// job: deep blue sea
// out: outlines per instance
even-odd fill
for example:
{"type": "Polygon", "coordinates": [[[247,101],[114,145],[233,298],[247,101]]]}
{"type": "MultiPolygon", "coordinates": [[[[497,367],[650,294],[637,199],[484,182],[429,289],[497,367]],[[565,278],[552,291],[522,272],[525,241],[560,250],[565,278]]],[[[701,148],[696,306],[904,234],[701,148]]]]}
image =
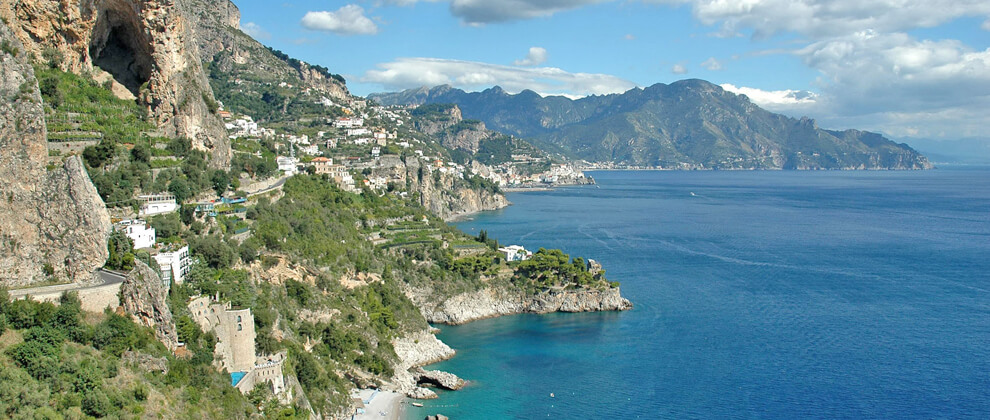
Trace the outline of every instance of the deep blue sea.
{"type": "Polygon", "coordinates": [[[454,419],[723,418],[961,418],[990,419],[990,167],[950,167],[932,171],[894,172],[592,172],[599,185],[510,194],[513,206],[457,224],[469,234],[485,229],[502,243],[551,248],[599,260],[636,308],[622,313],[519,315],[442,327],[440,338],[458,351],[456,358],[433,366],[472,381],[469,387],[411,409],[409,419],[440,412],[454,419]]]}

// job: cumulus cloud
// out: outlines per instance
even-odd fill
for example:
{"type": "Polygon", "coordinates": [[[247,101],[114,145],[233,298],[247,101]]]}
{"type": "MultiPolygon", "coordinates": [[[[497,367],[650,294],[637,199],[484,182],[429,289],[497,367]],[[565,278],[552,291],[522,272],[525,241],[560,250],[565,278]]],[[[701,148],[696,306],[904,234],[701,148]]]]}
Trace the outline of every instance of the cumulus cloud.
{"type": "Polygon", "coordinates": [[[990,31],[990,19],[986,19],[982,24],[981,27],[983,30],[990,31]]]}
{"type": "Polygon", "coordinates": [[[687,73],[688,71],[686,67],[684,65],[680,64],[674,64],[671,69],[671,73],[678,75],[682,75],[687,73]]]}
{"type": "Polygon", "coordinates": [[[714,71],[718,71],[723,69],[723,66],[721,62],[713,57],[711,57],[700,64],[701,66],[709,70],[714,71]]]}
{"type": "Polygon", "coordinates": [[[547,60],[547,49],[540,47],[531,47],[528,52],[527,56],[523,59],[514,61],[512,65],[521,66],[535,66],[539,65],[543,63],[547,60]]]}
{"type": "Polygon", "coordinates": [[[636,39],[635,35],[631,34],[628,34],[624,35],[623,39],[629,41],[635,40],[636,39]]]}
{"type": "Polygon", "coordinates": [[[259,25],[253,22],[248,22],[241,25],[241,30],[248,35],[255,39],[260,40],[267,40],[271,38],[271,33],[266,31],[259,25]]]}
{"type": "Polygon", "coordinates": [[[371,19],[366,16],[363,8],[355,4],[350,4],[342,7],[336,11],[332,12],[328,11],[308,11],[301,21],[301,25],[307,29],[334,33],[344,35],[372,35],[378,33],[378,27],[371,19]]]}
{"type": "Polygon", "coordinates": [[[365,83],[378,83],[389,89],[398,90],[426,86],[434,86],[446,84],[468,90],[476,90],[498,85],[510,92],[517,92],[528,89],[547,95],[585,96],[593,94],[605,94],[623,92],[635,87],[634,83],[614,76],[605,74],[571,73],[558,68],[548,67],[530,67],[508,66],[477,62],[434,58],[400,58],[391,62],[379,64],[377,69],[366,72],[360,80],[365,83]]]}
{"type": "Polygon", "coordinates": [[[990,104],[990,50],[975,51],[954,40],[917,40],[904,33],[882,34],[870,32],[861,32],[852,35],[814,43],[796,53],[807,65],[820,71],[824,76],[820,82],[823,90],[838,102],[840,112],[856,113],[874,109],[893,111],[908,111],[931,110],[965,105],[990,104]]]}

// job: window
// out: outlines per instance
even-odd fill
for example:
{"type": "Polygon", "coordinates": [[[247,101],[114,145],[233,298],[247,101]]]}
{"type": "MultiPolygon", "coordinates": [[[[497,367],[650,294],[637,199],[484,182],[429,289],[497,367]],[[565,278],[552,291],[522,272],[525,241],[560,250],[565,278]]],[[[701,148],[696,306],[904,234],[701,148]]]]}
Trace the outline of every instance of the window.
{"type": "Polygon", "coordinates": [[[239,314],[239,316],[237,316],[237,321],[238,323],[242,322],[242,318],[239,314]]]}
{"type": "Polygon", "coordinates": [[[242,330],[242,324],[238,324],[237,330],[240,331],[242,330]]]}

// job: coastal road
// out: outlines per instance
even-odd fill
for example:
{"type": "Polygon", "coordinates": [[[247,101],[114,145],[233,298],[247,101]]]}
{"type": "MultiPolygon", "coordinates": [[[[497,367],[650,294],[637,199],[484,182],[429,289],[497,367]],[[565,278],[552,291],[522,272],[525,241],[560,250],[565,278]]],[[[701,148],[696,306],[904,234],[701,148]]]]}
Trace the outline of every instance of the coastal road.
{"type": "Polygon", "coordinates": [[[101,288],[121,283],[125,280],[126,274],[101,269],[97,271],[100,281],[96,283],[83,284],[77,283],[70,283],[26,288],[10,290],[9,293],[12,299],[21,299],[28,295],[34,296],[39,295],[46,295],[55,293],[59,294],[66,291],[82,291],[101,288]]]}

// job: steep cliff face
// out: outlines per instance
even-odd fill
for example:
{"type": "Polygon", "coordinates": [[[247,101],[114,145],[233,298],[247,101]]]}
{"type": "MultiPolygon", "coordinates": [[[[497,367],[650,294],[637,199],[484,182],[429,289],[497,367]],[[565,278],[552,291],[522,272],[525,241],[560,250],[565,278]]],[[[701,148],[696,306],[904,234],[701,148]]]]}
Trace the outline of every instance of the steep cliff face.
{"type": "Polygon", "coordinates": [[[0,194],[0,286],[19,286],[48,281],[90,281],[94,270],[102,266],[107,257],[107,239],[111,228],[109,214],[78,157],[70,157],[60,164],[49,164],[44,115],[37,82],[23,46],[4,23],[0,23],[0,42],[4,47],[0,54],[0,134],[0,194]]]}
{"type": "Polygon", "coordinates": [[[160,128],[169,136],[184,136],[192,139],[194,147],[209,152],[214,167],[229,167],[231,153],[225,129],[216,112],[216,103],[200,61],[183,11],[172,0],[0,0],[0,14],[23,44],[26,51],[66,70],[78,73],[91,73],[99,80],[112,79],[113,91],[124,98],[135,98],[150,110],[160,128]]]}
{"type": "Polygon", "coordinates": [[[414,294],[410,297],[420,306],[421,311],[429,323],[461,324],[480,319],[519,313],[582,312],[599,311],[620,311],[632,308],[632,304],[620,294],[618,287],[605,289],[579,289],[555,290],[529,295],[521,291],[498,288],[486,288],[473,292],[457,295],[438,303],[414,294]]]}
{"type": "Polygon", "coordinates": [[[482,211],[495,210],[511,205],[503,194],[483,189],[471,189],[458,182],[453,175],[436,172],[430,173],[421,165],[417,159],[406,159],[407,177],[410,181],[411,191],[420,193],[420,203],[432,212],[445,220],[450,220],[463,215],[482,211]],[[421,167],[423,174],[422,180],[420,177],[421,167]]]}
{"type": "Polygon", "coordinates": [[[120,303],[125,312],[133,316],[137,322],[153,329],[158,340],[171,350],[176,350],[178,338],[171,311],[167,303],[168,293],[158,274],[147,265],[140,261],[135,261],[135,268],[128,275],[121,286],[120,295],[120,303]]]}
{"type": "Polygon", "coordinates": [[[479,149],[481,141],[492,137],[492,133],[487,129],[484,122],[473,120],[464,120],[460,109],[456,104],[448,107],[442,107],[433,112],[427,113],[414,120],[415,127],[420,131],[438,138],[445,147],[452,149],[462,149],[475,154],[479,149]]]}
{"type": "Polygon", "coordinates": [[[315,67],[303,62],[279,57],[240,29],[240,14],[236,6],[228,0],[178,0],[179,7],[186,11],[185,15],[189,17],[194,38],[198,47],[199,59],[230,79],[239,78],[252,81],[262,80],[275,83],[286,82],[295,85],[302,84],[330,98],[340,101],[350,101],[350,96],[343,82],[328,76],[327,72],[318,71],[315,67]]]}

